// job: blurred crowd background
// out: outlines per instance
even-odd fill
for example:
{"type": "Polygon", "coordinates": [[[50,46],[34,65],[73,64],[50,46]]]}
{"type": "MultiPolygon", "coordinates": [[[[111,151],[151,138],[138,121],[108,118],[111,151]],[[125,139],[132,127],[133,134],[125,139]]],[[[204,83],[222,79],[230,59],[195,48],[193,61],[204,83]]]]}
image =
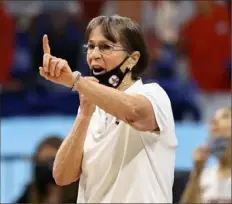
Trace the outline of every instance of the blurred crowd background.
{"type": "MultiPolygon", "coordinates": [[[[143,77],[144,82],[157,82],[165,89],[171,100],[174,116],[177,126],[176,130],[179,141],[179,146],[177,154],[176,175],[177,186],[174,201],[178,200],[184,185],[186,176],[191,168],[191,154],[196,145],[203,142],[207,136],[207,125],[216,109],[231,105],[231,1],[227,0],[216,1],[212,0],[196,1],[161,0],[151,1],[144,1],[140,0],[132,1],[85,0],[33,1],[8,0],[0,2],[0,58],[1,66],[0,70],[1,118],[1,202],[14,202],[28,192],[35,200],[36,190],[40,188],[33,184],[37,177],[36,163],[33,156],[39,143],[48,137],[62,140],[70,130],[79,105],[78,95],[63,87],[46,81],[39,75],[38,69],[42,62],[43,53],[42,48],[42,34],[48,34],[52,55],[66,59],[73,70],[81,71],[83,75],[88,75],[89,71],[82,48],[84,32],[87,24],[94,17],[101,15],[110,15],[117,14],[130,17],[141,25],[150,52],[150,65],[143,77]]],[[[53,185],[42,189],[50,188],[54,195],[59,195],[60,202],[75,202],[77,194],[77,183],[66,188],[57,188],[53,185]]],[[[54,156],[51,152],[56,150],[57,146],[53,140],[45,147],[49,147],[45,155],[54,156]]],[[[51,200],[57,196],[51,196],[51,200]]]]}

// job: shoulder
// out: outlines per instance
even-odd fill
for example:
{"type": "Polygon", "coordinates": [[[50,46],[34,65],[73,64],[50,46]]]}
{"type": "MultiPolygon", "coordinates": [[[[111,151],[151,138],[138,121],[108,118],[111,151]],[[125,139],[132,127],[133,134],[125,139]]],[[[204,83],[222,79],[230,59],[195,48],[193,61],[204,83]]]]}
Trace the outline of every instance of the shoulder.
{"type": "Polygon", "coordinates": [[[173,130],[174,132],[174,121],[172,109],[170,100],[166,92],[159,84],[155,83],[151,83],[147,84],[144,84],[141,90],[136,94],[140,94],[147,98],[150,102],[153,108],[156,120],[161,132],[164,130],[168,131],[173,130]]]}
{"type": "Polygon", "coordinates": [[[161,102],[165,104],[166,105],[171,105],[171,103],[169,97],[164,89],[157,83],[151,83],[147,84],[144,84],[144,85],[140,91],[139,93],[142,94],[149,96],[153,101],[158,102],[160,101],[161,102]]]}
{"type": "Polygon", "coordinates": [[[144,84],[144,90],[156,93],[158,93],[167,95],[164,89],[157,83],[146,83],[148,84],[144,84]]]}

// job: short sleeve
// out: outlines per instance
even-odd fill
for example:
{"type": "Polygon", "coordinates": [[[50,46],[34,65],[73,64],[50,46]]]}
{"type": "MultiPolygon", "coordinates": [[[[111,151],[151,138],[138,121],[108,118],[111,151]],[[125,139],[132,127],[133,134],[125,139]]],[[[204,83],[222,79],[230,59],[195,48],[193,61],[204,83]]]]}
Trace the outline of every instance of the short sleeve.
{"type": "Polygon", "coordinates": [[[172,110],[170,100],[168,96],[164,90],[157,84],[155,83],[151,83],[153,84],[148,84],[144,85],[143,90],[138,93],[144,96],[151,102],[154,112],[155,117],[159,128],[160,132],[167,131],[167,129],[171,129],[174,130],[174,122],[172,110]]]}

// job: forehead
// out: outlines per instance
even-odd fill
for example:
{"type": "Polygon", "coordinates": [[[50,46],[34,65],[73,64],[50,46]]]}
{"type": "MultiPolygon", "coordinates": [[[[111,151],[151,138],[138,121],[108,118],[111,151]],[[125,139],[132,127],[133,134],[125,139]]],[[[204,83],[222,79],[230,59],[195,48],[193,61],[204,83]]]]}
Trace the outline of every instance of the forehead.
{"type": "Polygon", "coordinates": [[[218,110],[217,110],[214,116],[215,119],[226,118],[231,118],[231,111],[228,109],[223,108],[218,110]]]}
{"type": "Polygon", "coordinates": [[[38,155],[38,159],[43,160],[49,157],[52,157],[56,155],[57,151],[57,149],[48,145],[46,145],[39,151],[38,155]]]}
{"type": "Polygon", "coordinates": [[[90,33],[88,40],[90,42],[98,43],[101,42],[111,42],[109,43],[120,44],[117,42],[115,43],[108,39],[107,38],[104,34],[103,30],[101,26],[96,26],[98,27],[94,28],[93,29],[90,33]]]}
{"type": "Polygon", "coordinates": [[[100,26],[98,26],[92,30],[89,36],[89,40],[88,38],[89,41],[94,41],[105,40],[106,41],[107,40],[103,34],[102,30],[100,26]]]}

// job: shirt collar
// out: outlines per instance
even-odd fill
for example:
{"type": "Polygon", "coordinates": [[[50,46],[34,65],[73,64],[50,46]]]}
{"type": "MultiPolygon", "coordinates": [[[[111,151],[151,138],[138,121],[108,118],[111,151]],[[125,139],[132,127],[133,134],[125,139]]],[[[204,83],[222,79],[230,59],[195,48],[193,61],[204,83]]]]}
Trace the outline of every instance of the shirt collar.
{"type": "Polygon", "coordinates": [[[143,83],[141,78],[139,79],[128,88],[123,92],[128,93],[132,93],[137,90],[142,86],[143,86],[143,83]]]}

